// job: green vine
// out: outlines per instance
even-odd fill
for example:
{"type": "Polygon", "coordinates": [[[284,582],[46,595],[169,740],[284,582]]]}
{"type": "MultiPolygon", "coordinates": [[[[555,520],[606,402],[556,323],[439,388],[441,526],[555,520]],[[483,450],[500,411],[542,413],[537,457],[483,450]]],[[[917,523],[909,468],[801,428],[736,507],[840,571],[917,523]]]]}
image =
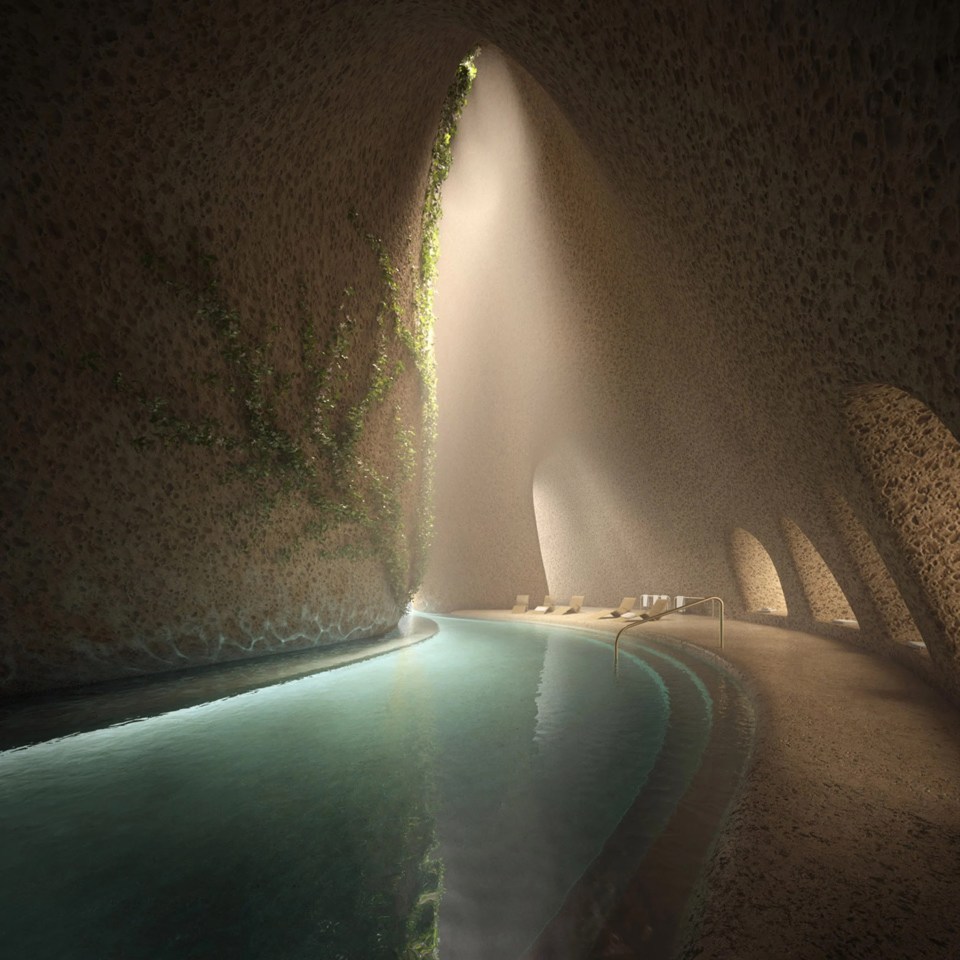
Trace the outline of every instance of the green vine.
{"type": "Polygon", "coordinates": [[[435,358],[433,348],[433,333],[435,328],[434,293],[440,251],[439,230],[442,214],[441,200],[442,186],[450,172],[453,160],[452,148],[461,116],[477,72],[475,62],[480,48],[475,48],[461,62],[444,101],[438,133],[433,146],[421,220],[421,245],[419,259],[419,276],[414,298],[415,320],[414,325],[415,353],[421,383],[422,417],[421,422],[422,456],[416,537],[411,560],[411,580],[418,585],[422,581],[434,529],[433,508],[433,482],[438,418],[435,358]]]}
{"type": "Polygon", "coordinates": [[[282,562],[291,559],[295,549],[312,540],[321,557],[340,549],[327,543],[334,531],[349,524],[369,544],[349,550],[354,557],[373,555],[370,533],[376,521],[365,508],[364,491],[356,481],[356,451],[366,419],[354,413],[358,408],[365,414],[384,399],[385,391],[375,374],[370,377],[363,395],[343,412],[345,399],[350,393],[349,358],[358,324],[347,308],[353,290],[346,290],[340,313],[326,342],[320,342],[315,321],[307,310],[304,289],[298,302],[301,364],[297,371],[279,371],[272,359],[273,341],[256,337],[223,298],[214,271],[214,257],[194,255],[196,275],[192,284],[174,278],[177,272],[166,262],[150,254],[144,261],[178,295],[192,303],[194,319],[212,331],[226,373],[207,372],[198,379],[206,386],[218,386],[235,410],[230,425],[214,417],[198,418],[182,415],[168,398],[154,395],[139,382],[117,372],[111,381],[114,390],[133,399],[146,416],[147,430],[132,439],[136,448],[191,446],[222,450],[226,463],[222,476],[223,482],[240,481],[247,492],[247,510],[259,521],[267,521],[282,499],[298,498],[300,527],[296,537],[277,551],[275,559],[282,562]]]}
{"type": "MultiPolygon", "coordinates": [[[[399,274],[381,237],[364,229],[356,210],[347,215],[376,257],[382,286],[373,325],[357,320],[354,288],[346,287],[336,318],[320,325],[309,310],[306,284],[301,282],[294,319],[300,356],[293,370],[279,369],[272,336],[282,330],[279,322],[259,335],[226,300],[217,280],[215,258],[195,250],[179,270],[152,253],[144,258],[145,266],[192,309],[194,321],[212,332],[223,369],[199,374],[197,383],[218,393],[220,405],[234,408],[228,420],[184,415],[173,400],[153,394],[140,382],[118,371],[112,378],[113,390],[133,400],[145,416],[146,428],[131,441],[138,448],[189,446],[219,451],[224,461],[223,482],[238,482],[246,492],[247,511],[264,524],[283,500],[297,500],[298,533],[274,554],[277,561],[288,562],[299,548],[310,544],[320,557],[356,560],[379,556],[398,605],[406,606],[421,579],[432,531],[432,478],[437,417],[432,336],[434,326],[433,293],[439,250],[440,194],[452,162],[452,142],[475,72],[472,53],[461,63],[444,102],[439,130],[432,152],[421,223],[422,236],[415,276],[412,322],[406,321],[400,300],[399,274]],[[399,400],[393,409],[393,467],[389,475],[378,472],[361,457],[362,440],[373,412],[384,405],[406,368],[405,358],[413,363],[420,384],[421,420],[417,430],[406,425],[399,400]],[[415,489],[416,518],[406,517],[404,507],[415,489]],[[373,345],[359,343],[358,331],[376,330],[373,345]],[[407,535],[411,518],[416,536],[407,535]],[[418,463],[418,439],[423,453],[418,463]]],[[[81,366],[103,373],[99,354],[84,354],[81,366]]]]}
{"type": "MultiPolygon", "coordinates": [[[[351,210],[350,221],[360,230],[377,259],[383,279],[385,292],[377,317],[382,331],[387,323],[414,362],[420,381],[421,419],[419,432],[421,453],[413,542],[407,537],[404,519],[397,495],[398,482],[391,486],[375,475],[367,475],[380,500],[385,526],[377,535],[391,582],[398,582],[401,576],[407,581],[406,595],[409,599],[422,580],[434,528],[432,505],[437,423],[436,376],[433,342],[435,324],[434,293],[440,249],[439,238],[442,186],[452,167],[452,147],[464,106],[476,75],[475,49],[458,66],[455,78],[444,99],[438,131],[432,150],[421,218],[421,244],[417,262],[412,326],[406,323],[398,298],[398,273],[382,240],[374,234],[362,231],[358,214],[351,210]]],[[[415,433],[398,426],[395,443],[402,465],[402,484],[414,482],[416,471],[415,433]]]]}

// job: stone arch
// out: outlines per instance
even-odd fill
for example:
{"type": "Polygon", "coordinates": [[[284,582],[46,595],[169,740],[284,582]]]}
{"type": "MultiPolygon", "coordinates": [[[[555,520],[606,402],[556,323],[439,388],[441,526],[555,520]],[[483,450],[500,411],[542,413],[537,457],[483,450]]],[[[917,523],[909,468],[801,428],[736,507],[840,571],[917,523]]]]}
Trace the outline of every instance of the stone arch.
{"type": "Polygon", "coordinates": [[[856,566],[872,600],[889,638],[899,644],[918,646],[923,644],[922,636],[888,568],[874,542],[846,499],[835,490],[827,488],[826,497],[834,524],[856,566]]]}
{"type": "Polygon", "coordinates": [[[823,622],[837,621],[856,622],[856,618],[848,601],[836,578],[817,549],[796,523],[787,517],[782,517],[781,524],[794,564],[798,573],[810,611],[814,619],[823,622]]]}
{"type": "Polygon", "coordinates": [[[767,612],[784,615],[789,612],[778,572],[768,552],[756,537],[742,528],[734,528],[731,537],[731,553],[746,612],[767,612]]]}
{"type": "Polygon", "coordinates": [[[938,416],[921,400],[890,384],[872,384],[853,389],[847,396],[845,414],[850,437],[862,471],[875,494],[879,508],[891,528],[905,564],[940,627],[931,654],[955,661],[960,641],[960,442],[938,416]]]}

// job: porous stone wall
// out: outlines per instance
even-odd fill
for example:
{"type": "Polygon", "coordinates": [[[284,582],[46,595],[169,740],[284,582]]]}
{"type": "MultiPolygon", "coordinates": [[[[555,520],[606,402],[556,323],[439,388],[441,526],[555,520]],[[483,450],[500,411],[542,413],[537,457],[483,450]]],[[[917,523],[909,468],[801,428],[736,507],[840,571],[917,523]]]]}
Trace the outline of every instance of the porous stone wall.
{"type": "Polygon", "coordinates": [[[239,3],[195,7],[44,5],[9,13],[3,30],[4,96],[3,424],[4,476],[0,692],[17,693],[377,635],[391,629],[402,612],[416,537],[422,386],[398,328],[412,325],[424,190],[443,99],[470,39],[457,28],[407,26],[376,5],[239,3]]]}
{"type": "Polygon", "coordinates": [[[922,637],[877,547],[847,501],[829,486],[825,492],[838,528],[846,538],[847,548],[857,564],[861,578],[883,622],[884,632],[890,641],[897,644],[922,644],[922,637]]]}
{"type": "Polygon", "coordinates": [[[825,563],[819,552],[800,528],[790,518],[782,518],[782,524],[794,565],[801,581],[811,614],[818,621],[827,622],[838,619],[851,621],[855,619],[853,612],[835,577],[825,563]]]}
{"type": "MultiPolygon", "coordinates": [[[[469,298],[446,300],[471,352],[472,380],[442,408],[437,480],[437,541],[423,593],[432,608],[508,603],[515,593],[547,589],[531,487],[542,463],[556,502],[583,503],[568,540],[555,539],[551,564],[598,603],[636,592],[739,594],[728,548],[733,529],[753,530],[771,552],[795,626],[817,628],[779,523],[788,516],[810,537],[859,620],[861,642],[882,646],[888,630],[858,560],[863,532],[875,546],[948,689],[960,690],[949,575],[926,576],[906,514],[883,502],[870,430],[854,456],[846,410],[849,391],[872,383],[895,386],[932,411],[952,438],[960,431],[957,49],[960,14],[955,4],[804,5],[463,0],[382,0],[359,4],[242,1],[187,9],[43,4],[5,14],[3,38],[4,210],[4,473],[3,674],[8,691],[199,661],[386,629],[399,612],[382,558],[314,557],[290,540],[304,513],[295,496],[276,506],[266,527],[244,519],[238,487],[221,483],[226,452],[193,444],[130,444],[161,423],[242,417],[231,398],[209,390],[224,353],[191,311],[197,253],[214,253],[221,301],[241,317],[254,345],[272,336],[272,367],[295,378],[303,302],[323,333],[335,334],[346,289],[357,325],[356,382],[374,358],[384,274],[364,231],[375,235],[398,268],[397,299],[409,305],[427,164],[444,94],[459,59],[479,39],[491,50],[489,89],[510,90],[522,136],[522,175],[509,174],[502,189],[525,203],[473,208],[471,227],[528,248],[511,273],[496,265],[469,298]],[[611,520],[583,522],[609,508],[584,497],[577,463],[618,500],[611,520]],[[173,265],[184,292],[143,271],[144,252],[173,265]],[[118,373],[166,408],[129,402],[111,384],[118,373]],[[862,532],[829,505],[827,485],[848,503],[862,532]],[[599,557],[623,580],[591,573],[599,557]]],[[[361,458],[382,477],[396,476],[393,406],[365,432],[361,458]]],[[[486,253],[443,240],[438,306],[486,253]]],[[[419,399],[413,378],[396,388],[401,420],[413,424],[419,399]]],[[[460,135],[465,137],[484,107],[484,62],[460,135]]],[[[355,402],[340,396],[333,406],[344,417],[355,402]]],[[[922,495],[923,469],[906,480],[922,495]]],[[[280,422],[295,408],[278,400],[280,422]]],[[[507,169],[486,153],[489,172],[507,169]]]]}
{"type": "Polygon", "coordinates": [[[759,540],[747,531],[737,527],[731,534],[730,549],[731,562],[737,575],[741,598],[741,609],[746,613],[763,611],[785,617],[788,613],[787,603],[780,578],[772,559],[759,540]]]}
{"type": "Polygon", "coordinates": [[[924,593],[939,629],[928,631],[931,656],[950,670],[958,659],[958,637],[960,633],[960,443],[935,413],[918,398],[890,385],[871,385],[851,392],[846,409],[851,441],[875,494],[881,513],[896,536],[898,557],[911,581],[924,593]]]}

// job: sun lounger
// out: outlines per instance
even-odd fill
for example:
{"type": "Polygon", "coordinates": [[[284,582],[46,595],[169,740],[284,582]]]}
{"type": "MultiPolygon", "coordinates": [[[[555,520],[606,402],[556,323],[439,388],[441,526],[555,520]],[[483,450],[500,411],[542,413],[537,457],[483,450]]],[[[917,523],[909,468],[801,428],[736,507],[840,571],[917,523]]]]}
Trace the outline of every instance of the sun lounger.
{"type": "Polygon", "coordinates": [[[557,614],[574,614],[580,612],[584,600],[584,596],[575,596],[572,597],[568,606],[557,607],[554,611],[557,614]]]}
{"type": "Polygon", "coordinates": [[[641,598],[640,607],[640,611],[646,611],[659,599],[670,599],[669,595],[659,594],[643,594],[641,598]]]}
{"type": "Polygon", "coordinates": [[[670,608],[670,601],[667,597],[662,597],[655,601],[651,607],[644,611],[636,611],[623,615],[623,619],[632,620],[646,620],[655,618],[670,608]]]}
{"type": "Polygon", "coordinates": [[[545,614],[554,611],[554,605],[551,598],[548,594],[544,599],[543,603],[535,608],[533,612],[545,614]]]}
{"type": "Polygon", "coordinates": [[[633,607],[636,601],[636,597],[624,597],[620,605],[614,610],[606,614],[601,615],[599,619],[612,618],[618,618],[629,612],[633,607]]]}
{"type": "Polygon", "coordinates": [[[529,595],[517,595],[515,604],[511,612],[515,614],[525,613],[527,611],[529,603],[529,595]]]}

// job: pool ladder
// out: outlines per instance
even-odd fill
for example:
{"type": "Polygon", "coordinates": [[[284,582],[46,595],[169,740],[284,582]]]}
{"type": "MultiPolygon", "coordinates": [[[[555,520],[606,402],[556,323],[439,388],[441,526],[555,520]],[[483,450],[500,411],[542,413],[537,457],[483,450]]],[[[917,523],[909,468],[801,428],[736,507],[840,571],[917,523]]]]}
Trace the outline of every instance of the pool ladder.
{"type": "Polygon", "coordinates": [[[656,621],[669,614],[682,611],[698,605],[714,601],[719,603],[719,648],[723,650],[724,630],[724,603],[721,597],[713,596],[692,601],[643,619],[633,620],[618,631],[614,642],[615,666],[619,665],[619,644],[621,635],[627,630],[633,627],[656,621]]]}

